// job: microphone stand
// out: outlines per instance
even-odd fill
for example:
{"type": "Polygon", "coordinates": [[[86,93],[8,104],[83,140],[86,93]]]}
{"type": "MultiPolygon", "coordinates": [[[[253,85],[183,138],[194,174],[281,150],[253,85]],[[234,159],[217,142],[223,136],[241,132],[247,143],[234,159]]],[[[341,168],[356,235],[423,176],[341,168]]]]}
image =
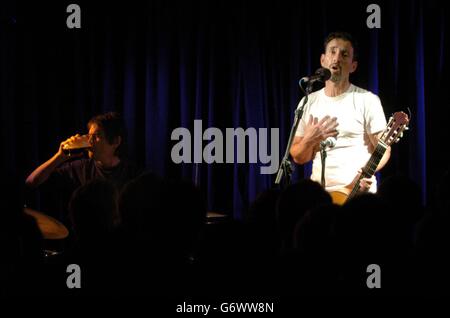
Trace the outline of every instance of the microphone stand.
{"type": "Polygon", "coordinates": [[[309,84],[305,91],[302,86],[303,78],[298,82],[300,87],[305,94],[304,100],[301,106],[296,109],[294,113],[294,120],[293,124],[291,128],[290,134],[286,149],[282,160],[278,169],[278,170],[275,182],[276,185],[280,185],[282,178],[285,177],[286,183],[285,181],[286,186],[290,184],[292,173],[293,171],[292,164],[289,159],[289,152],[299,124],[301,119],[303,115],[304,107],[308,100],[308,96],[312,89],[312,85],[309,84]]]}
{"type": "Polygon", "coordinates": [[[321,184],[324,189],[325,187],[325,166],[327,154],[326,149],[326,145],[325,145],[321,143],[320,147],[321,163],[321,184]]]}

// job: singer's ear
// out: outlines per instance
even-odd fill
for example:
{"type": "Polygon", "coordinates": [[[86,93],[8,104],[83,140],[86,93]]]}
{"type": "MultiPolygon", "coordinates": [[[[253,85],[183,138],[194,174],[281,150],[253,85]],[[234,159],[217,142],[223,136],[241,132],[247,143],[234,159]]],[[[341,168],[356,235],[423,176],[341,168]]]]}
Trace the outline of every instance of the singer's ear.
{"type": "Polygon", "coordinates": [[[325,54],[322,53],[320,58],[320,62],[322,67],[327,68],[327,65],[324,64],[325,58],[325,54]]]}

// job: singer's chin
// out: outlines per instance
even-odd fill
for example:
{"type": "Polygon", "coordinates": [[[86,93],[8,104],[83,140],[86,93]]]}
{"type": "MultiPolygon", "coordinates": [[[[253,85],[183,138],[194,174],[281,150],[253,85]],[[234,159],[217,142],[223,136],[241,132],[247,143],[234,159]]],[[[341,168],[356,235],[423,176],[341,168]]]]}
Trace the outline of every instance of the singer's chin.
{"type": "Polygon", "coordinates": [[[336,72],[332,73],[332,74],[330,78],[331,81],[336,83],[341,81],[342,77],[342,76],[339,72],[336,72]]]}
{"type": "Polygon", "coordinates": [[[94,158],[94,154],[90,149],[88,152],[88,156],[90,159],[94,158]]]}

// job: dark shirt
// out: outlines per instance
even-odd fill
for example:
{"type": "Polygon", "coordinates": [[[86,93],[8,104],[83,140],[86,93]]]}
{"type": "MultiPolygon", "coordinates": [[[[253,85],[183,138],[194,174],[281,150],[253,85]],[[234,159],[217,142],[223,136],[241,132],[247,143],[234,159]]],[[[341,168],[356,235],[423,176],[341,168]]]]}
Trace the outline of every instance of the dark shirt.
{"type": "Polygon", "coordinates": [[[101,179],[106,179],[112,182],[117,188],[119,191],[130,180],[137,176],[137,169],[126,161],[122,161],[116,166],[112,168],[103,168],[97,165],[93,159],[81,159],[65,163],[54,172],[57,178],[62,182],[64,187],[71,188],[74,190],[80,186],[85,184],[92,180],[101,179]]]}
{"type": "Polygon", "coordinates": [[[47,182],[46,188],[54,193],[52,196],[54,201],[49,208],[52,215],[65,223],[68,222],[67,216],[68,208],[68,204],[73,193],[77,188],[93,180],[100,179],[104,179],[108,180],[115,185],[118,191],[122,189],[126,183],[136,177],[139,173],[138,169],[126,161],[121,161],[117,166],[108,169],[98,166],[93,159],[81,159],[70,161],[65,163],[54,171],[47,182]]]}

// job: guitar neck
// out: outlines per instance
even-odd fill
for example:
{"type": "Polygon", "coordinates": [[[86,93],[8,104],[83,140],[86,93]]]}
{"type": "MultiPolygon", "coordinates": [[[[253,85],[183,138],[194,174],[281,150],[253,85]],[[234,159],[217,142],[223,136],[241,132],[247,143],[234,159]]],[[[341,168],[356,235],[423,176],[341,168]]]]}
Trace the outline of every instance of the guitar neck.
{"type": "Polygon", "coordinates": [[[361,175],[354,186],[348,197],[349,199],[355,196],[358,192],[360,188],[360,180],[363,178],[371,178],[374,174],[378,165],[382,158],[388,146],[383,142],[379,141],[376,147],[369,160],[366,164],[362,171],[361,175]]]}

